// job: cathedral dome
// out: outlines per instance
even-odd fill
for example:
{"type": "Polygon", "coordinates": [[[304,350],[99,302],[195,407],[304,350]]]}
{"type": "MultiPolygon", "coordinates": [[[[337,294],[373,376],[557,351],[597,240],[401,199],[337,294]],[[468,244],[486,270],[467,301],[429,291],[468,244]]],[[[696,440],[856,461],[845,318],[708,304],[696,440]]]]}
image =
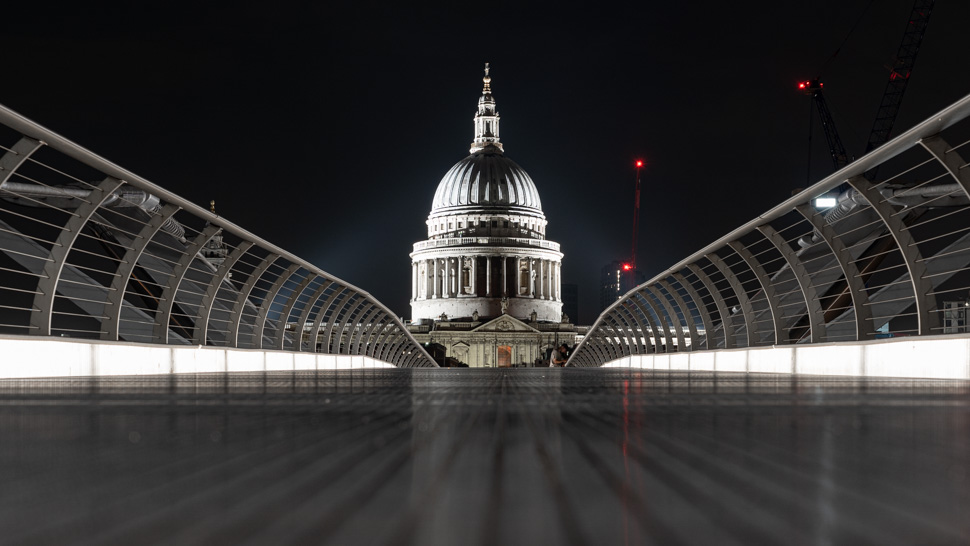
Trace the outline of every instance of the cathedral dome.
{"type": "MultiPolygon", "coordinates": [[[[527,338],[534,344],[537,336],[552,332],[555,342],[564,330],[538,330],[538,323],[562,323],[561,274],[562,253],[559,244],[545,238],[546,220],[535,183],[519,165],[505,156],[499,132],[500,118],[491,89],[489,67],[486,62],[482,93],[473,121],[475,129],[468,155],[448,170],[437,186],[427,222],[428,239],[414,243],[412,254],[412,322],[422,325],[453,320],[473,326],[478,333],[492,332],[489,320],[496,320],[496,328],[505,335],[527,338]],[[514,319],[522,323],[520,328],[513,325],[514,319]],[[512,319],[498,320],[508,314],[512,319]]],[[[497,354],[515,347],[504,338],[485,341],[479,341],[450,338],[446,349],[476,360],[478,364],[498,365],[497,354]]],[[[513,350],[514,358],[530,363],[535,357],[521,349],[513,350]]],[[[449,330],[462,337],[472,330],[449,330]]]]}
{"type": "Polygon", "coordinates": [[[530,213],[543,216],[538,192],[534,183],[527,173],[517,164],[503,155],[502,151],[493,146],[487,146],[458,162],[447,172],[438,185],[432,204],[431,216],[458,212],[487,211],[498,207],[511,212],[530,213]]]}

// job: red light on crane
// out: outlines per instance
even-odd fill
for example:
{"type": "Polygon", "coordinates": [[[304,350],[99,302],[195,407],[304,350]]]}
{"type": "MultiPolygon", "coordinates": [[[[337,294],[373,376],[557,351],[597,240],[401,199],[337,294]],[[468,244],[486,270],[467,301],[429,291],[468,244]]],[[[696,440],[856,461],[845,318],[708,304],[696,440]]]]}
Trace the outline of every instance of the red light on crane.
{"type": "Polygon", "coordinates": [[[632,266],[628,263],[624,263],[622,266],[623,270],[628,271],[632,269],[632,266]]]}
{"type": "Polygon", "coordinates": [[[643,166],[643,161],[641,160],[637,160],[636,163],[636,167],[639,168],[643,166]]]}
{"type": "Polygon", "coordinates": [[[806,82],[802,82],[798,84],[799,89],[805,89],[806,87],[806,82]]]}

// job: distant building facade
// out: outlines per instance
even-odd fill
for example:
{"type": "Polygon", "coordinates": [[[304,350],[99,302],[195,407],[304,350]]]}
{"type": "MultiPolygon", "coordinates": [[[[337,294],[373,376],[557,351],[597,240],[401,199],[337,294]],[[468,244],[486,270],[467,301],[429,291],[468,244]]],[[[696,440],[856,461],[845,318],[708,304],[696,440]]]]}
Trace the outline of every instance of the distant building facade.
{"type": "Polygon", "coordinates": [[[619,261],[614,261],[601,268],[600,285],[600,308],[601,312],[611,305],[630,290],[646,281],[645,275],[640,270],[628,269],[629,265],[619,261]]]}
{"type": "Polygon", "coordinates": [[[943,304],[944,310],[943,318],[944,320],[943,334],[960,333],[964,333],[968,331],[968,322],[967,311],[970,304],[967,300],[960,300],[958,301],[945,301],[943,304]]]}
{"type": "Polygon", "coordinates": [[[415,243],[410,255],[412,262],[411,333],[421,342],[444,345],[447,355],[471,366],[496,367],[530,364],[545,359],[548,350],[564,342],[571,346],[578,341],[576,329],[564,315],[560,276],[562,257],[559,244],[545,238],[547,223],[534,182],[524,170],[505,156],[499,137],[499,115],[491,92],[489,70],[486,64],[483,90],[474,119],[475,133],[469,155],[451,168],[439,182],[427,221],[428,239],[415,243]]]}

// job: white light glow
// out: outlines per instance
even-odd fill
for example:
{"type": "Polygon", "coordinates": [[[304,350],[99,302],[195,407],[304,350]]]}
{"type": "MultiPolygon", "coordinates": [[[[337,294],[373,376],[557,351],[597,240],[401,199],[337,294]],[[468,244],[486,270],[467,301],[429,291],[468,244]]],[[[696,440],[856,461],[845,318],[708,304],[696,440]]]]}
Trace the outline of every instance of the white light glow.
{"type": "Polygon", "coordinates": [[[287,370],[393,368],[393,365],[367,357],[346,355],[330,355],[253,350],[247,350],[197,346],[169,346],[119,342],[95,342],[83,340],[55,339],[27,339],[17,336],[0,336],[0,378],[64,377],[216,372],[245,372],[275,370],[287,370]]]}
{"type": "Polygon", "coordinates": [[[820,197],[815,200],[815,206],[820,209],[836,207],[837,203],[837,199],[833,197],[820,197]]]}

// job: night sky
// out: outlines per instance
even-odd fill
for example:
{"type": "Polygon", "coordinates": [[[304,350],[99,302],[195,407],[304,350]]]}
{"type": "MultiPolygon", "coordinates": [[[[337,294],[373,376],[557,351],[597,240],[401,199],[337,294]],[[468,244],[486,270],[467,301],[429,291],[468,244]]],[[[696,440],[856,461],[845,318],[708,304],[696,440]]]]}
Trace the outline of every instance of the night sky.
{"type": "MultiPolygon", "coordinates": [[[[425,221],[437,183],[450,167],[468,154],[484,62],[490,62],[505,151],[535,180],[549,224],[547,236],[563,245],[563,282],[580,284],[581,323],[591,323],[597,315],[599,269],[611,260],[629,258],[636,157],[645,159],[638,260],[649,278],[832,170],[820,131],[809,146],[809,98],[796,91],[796,82],[820,75],[849,155],[862,154],[913,0],[774,1],[768,2],[640,2],[635,8],[593,3],[575,9],[559,3],[530,9],[517,2],[450,3],[447,7],[424,7],[411,3],[239,3],[231,9],[143,2],[102,8],[34,2],[34,7],[5,6],[0,41],[3,57],[0,102],[132,171],[203,206],[215,198],[220,215],[375,295],[403,318],[410,317],[410,245],[426,237],[425,221]],[[838,55],[826,62],[849,34],[838,55]]],[[[970,92],[970,1],[940,0],[935,7],[894,133],[898,133],[970,92]]]]}

